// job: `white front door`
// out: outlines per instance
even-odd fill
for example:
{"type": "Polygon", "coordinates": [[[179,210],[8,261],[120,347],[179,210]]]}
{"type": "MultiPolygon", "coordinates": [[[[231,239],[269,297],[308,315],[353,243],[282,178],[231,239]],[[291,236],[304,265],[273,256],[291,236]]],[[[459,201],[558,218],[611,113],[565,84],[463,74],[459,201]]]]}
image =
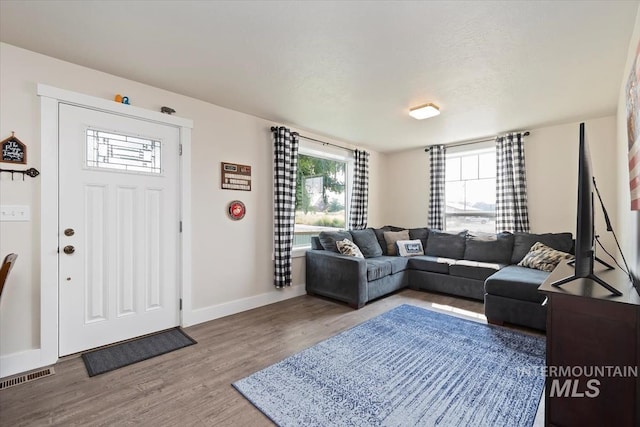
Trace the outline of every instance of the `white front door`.
{"type": "Polygon", "coordinates": [[[60,103],[59,119],[59,356],[66,355],[176,326],[179,322],[178,256],[179,252],[179,128],[115,114],[60,103]]]}

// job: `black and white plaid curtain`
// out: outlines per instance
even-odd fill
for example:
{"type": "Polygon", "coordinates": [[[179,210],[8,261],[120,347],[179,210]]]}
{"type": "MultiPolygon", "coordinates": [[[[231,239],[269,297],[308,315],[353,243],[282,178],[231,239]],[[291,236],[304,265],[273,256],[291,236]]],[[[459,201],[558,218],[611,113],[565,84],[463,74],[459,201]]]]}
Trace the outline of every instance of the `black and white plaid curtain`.
{"type": "Polygon", "coordinates": [[[429,151],[430,153],[430,189],[429,204],[428,227],[441,230],[445,229],[445,183],[446,147],[442,145],[437,146],[432,146],[429,151]]]}
{"type": "Polygon", "coordinates": [[[497,137],[496,142],[496,231],[523,232],[528,232],[529,228],[524,147],[524,135],[519,132],[497,137]]]}
{"type": "Polygon", "coordinates": [[[357,230],[367,228],[368,194],[368,161],[369,153],[363,150],[354,150],[355,157],[354,172],[350,211],[350,220],[349,225],[350,229],[357,230]]]}
{"type": "Polygon", "coordinates": [[[272,128],[274,143],[274,260],[274,284],[276,288],[281,288],[291,286],[292,279],[291,266],[291,255],[293,243],[295,222],[295,200],[299,139],[298,134],[284,127],[272,128]]]}

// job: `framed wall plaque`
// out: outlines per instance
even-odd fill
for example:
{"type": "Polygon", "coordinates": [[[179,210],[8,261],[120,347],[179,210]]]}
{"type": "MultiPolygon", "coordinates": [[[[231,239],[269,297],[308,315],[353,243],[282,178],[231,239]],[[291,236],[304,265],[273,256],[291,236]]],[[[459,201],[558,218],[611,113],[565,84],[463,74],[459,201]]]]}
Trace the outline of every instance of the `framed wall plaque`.
{"type": "Polygon", "coordinates": [[[27,149],[25,144],[20,141],[17,137],[16,138],[13,131],[11,136],[1,141],[0,144],[1,155],[0,160],[2,162],[18,164],[27,164],[27,149]]]}
{"type": "Polygon", "coordinates": [[[251,166],[232,163],[222,162],[221,165],[221,188],[224,189],[232,190],[251,191],[251,166]]]}

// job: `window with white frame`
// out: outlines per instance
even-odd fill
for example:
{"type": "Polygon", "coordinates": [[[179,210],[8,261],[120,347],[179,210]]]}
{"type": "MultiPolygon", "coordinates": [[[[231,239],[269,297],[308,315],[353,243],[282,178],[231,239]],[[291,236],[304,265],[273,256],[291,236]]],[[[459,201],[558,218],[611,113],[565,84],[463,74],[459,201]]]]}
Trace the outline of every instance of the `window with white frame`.
{"type": "Polygon", "coordinates": [[[446,180],[445,195],[446,207],[445,211],[446,229],[452,231],[460,231],[465,230],[480,232],[495,232],[496,182],[496,157],[495,146],[470,150],[447,152],[446,159],[446,180]]]}
{"type": "Polygon", "coordinates": [[[318,235],[322,231],[344,230],[347,228],[349,201],[348,195],[350,186],[349,178],[353,161],[344,151],[325,147],[319,148],[305,145],[301,142],[299,151],[296,187],[296,202],[294,240],[294,248],[303,248],[311,246],[311,238],[318,235]]]}

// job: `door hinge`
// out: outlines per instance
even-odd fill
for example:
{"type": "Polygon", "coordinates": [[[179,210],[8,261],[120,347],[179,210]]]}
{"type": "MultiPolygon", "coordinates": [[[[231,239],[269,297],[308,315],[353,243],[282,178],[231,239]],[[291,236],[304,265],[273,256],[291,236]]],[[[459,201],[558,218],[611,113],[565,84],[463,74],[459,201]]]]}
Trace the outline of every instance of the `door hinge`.
{"type": "Polygon", "coordinates": [[[179,299],[179,310],[182,310],[182,299],[179,299]]]}
{"type": "Polygon", "coordinates": [[[182,144],[179,144],[179,155],[182,156],[183,152],[183,148],[182,144]]]}
{"type": "Polygon", "coordinates": [[[179,223],[179,232],[182,233],[183,229],[183,224],[181,220],[179,223]]]}

